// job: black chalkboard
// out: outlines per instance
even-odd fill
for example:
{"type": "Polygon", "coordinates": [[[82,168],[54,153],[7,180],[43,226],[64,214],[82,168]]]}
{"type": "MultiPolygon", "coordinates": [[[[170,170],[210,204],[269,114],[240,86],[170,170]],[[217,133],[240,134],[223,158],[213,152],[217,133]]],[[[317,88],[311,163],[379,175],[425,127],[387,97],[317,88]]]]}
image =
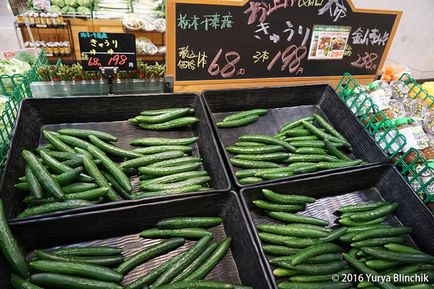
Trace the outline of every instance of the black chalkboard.
{"type": "Polygon", "coordinates": [[[339,76],[347,72],[356,75],[374,75],[378,69],[393,31],[399,13],[382,14],[354,12],[348,0],[252,0],[241,6],[230,6],[176,3],[176,81],[203,80],[295,77],[326,76],[339,76]]]}
{"type": "Polygon", "coordinates": [[[136,58],[135,35],[133,34],[116,33],[94,32],[78,32],[81,56],[81,64],[85,70],[98,70],[102,67],[116,67],[120,70],[136,70],[136,58]]]}

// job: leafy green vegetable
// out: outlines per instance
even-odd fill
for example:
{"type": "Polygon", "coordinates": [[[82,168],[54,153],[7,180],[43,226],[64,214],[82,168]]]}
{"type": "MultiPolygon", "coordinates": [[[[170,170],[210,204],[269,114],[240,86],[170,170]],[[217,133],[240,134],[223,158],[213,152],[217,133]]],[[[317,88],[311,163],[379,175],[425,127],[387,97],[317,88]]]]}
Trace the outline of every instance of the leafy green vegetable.
{"type": "Polygon", "coordinates": [[[79,6],[77,9],[77,13],[82,14],[91,14],[91,10],[87,7],[83,6],[79,6]]]}

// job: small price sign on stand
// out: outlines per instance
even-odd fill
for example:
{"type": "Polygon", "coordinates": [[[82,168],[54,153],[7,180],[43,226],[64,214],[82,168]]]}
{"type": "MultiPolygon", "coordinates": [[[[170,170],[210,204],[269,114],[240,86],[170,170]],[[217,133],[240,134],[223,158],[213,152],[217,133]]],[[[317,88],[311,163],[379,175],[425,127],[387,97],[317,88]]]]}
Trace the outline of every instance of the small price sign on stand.
{"type": "Polygon", "coordinates": [[[136,58],[135,35],[133,34],[114,33],[96,32],[79,32],[79,40],[81,56],[81,64],[85,70],[100,70],[104,68],[117,68],[117,70],[136,70],[136,58]]]}

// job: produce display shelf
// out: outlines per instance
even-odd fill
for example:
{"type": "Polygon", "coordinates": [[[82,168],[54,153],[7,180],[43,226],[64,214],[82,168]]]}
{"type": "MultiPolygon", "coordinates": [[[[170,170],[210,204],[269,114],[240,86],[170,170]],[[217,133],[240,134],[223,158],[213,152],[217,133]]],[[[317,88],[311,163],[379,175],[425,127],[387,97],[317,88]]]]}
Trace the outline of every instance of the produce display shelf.
{"type": "MultiPolygon", "coordinates": [[[[433,186],[434,180],[434,169],[430,167],[427,160],[416,149],[412,148],[407,151],[403,151],[407,143],[405,136],[401,134],[396,126],[392,124],[389,118],[377,106],[366,92],[358,88],[358,85],[349,73],[345,73],[335,90],[340,98],[344,101],[360,122],[367,130],[371,136],[387,154],[389,158],[397,167],[400,172],[408,181],[417,195],[421,197],[426,204],[434,202],[434,190],[433,186]]],[[[400,79],[406,84],[409,93],[413,92],[414,96],[421,94],[429,96],[423,98],[425,102],[433,97],[427,94],[416,81],[407,74],[403,74],[400,79]]]]}
{"type": "MultiPolygon", "coordinates": [[[[387,217],[386,222],[396,226],[400,225],[413,227],[413,231],[410,235],[409,244],[417,246],[429,254],[434,254],[434,244],[431,239],[434,232],[434,217],[423,203],[412,191],[410,186],[395,168],[388,163],[366,168],[357,168],[349,171],[332,173],[321,176],[316,176],[290,181],[283,181],[268,185],[260,185],[241,189],[241,197],[258,244],[261,248],[261,242],[257,234],[256,225],[276,222],[268,216],[265,211],[256,207],[251,201],[258,199],[264,199],[262,189],[268,189],[277,192],[315,197],[317,202],[306,205],[306,210],[301,213],[307,216],[315,217],[329,221],[329,227],[336,227],[338,216],[335,212],[340,206],[382,200],[389,202],[397,202],[399,205],[393,216],[387,217]]],[[[274,283],[274,288],[277,288],[276,281],[284,281],[284,278],[277,280],[273,278],[272,267],[268,262],[266,253],[260,248],[260,253],[266,264],[266,268],[274,283]]]]}

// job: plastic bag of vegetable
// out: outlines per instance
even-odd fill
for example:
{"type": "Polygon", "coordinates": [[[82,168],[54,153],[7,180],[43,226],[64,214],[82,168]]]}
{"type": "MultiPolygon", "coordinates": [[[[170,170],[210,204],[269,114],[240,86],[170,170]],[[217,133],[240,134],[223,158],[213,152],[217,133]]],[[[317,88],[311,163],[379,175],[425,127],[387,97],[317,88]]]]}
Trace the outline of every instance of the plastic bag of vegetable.
{"type": "Polygon", "coordinates": [[[19,51],[15,54],[14,58],[27,63],[31,65],[35,64],[36,58],[33,53],[26,51],[19,51]]]}
{"type": "Polygon", "coordinates": [[[62,8],[66,5],[65,4],[64,0],[53,0],[51,1],[52,5],[58,6],[58,7],[62,8]]]}
{"type": "MultiPolygon", "coordinates": [[[[79,6],[83,6],[88,8],[92,8],[91,7],[93,3],[93,1],[91,0],[77,0],[77,2],[79,6]]],[[[78,9],[77,10],[78,12],[78,9]]]]}
{"type": "Polygon", "coordinates": [[[72,14],[76,13],[76,9],[72,7],[68,6],[66,6],[62,8],[62,14],[72,14]]]}
{"type": "Polygon", "coordinates": [[[79,6],[78,5],[77,0],[65,0],[65,5],[75,8],[79,6]]]}
{"type": "Polygon", "coordinates": [[[91,14],[91,10],[87,7],[83,6],[79,6],[77,9],[77,13],[85,15],[91,14]]]}
{"type": "Polygon", "coordinates": [[[60,14],[61,12],[61,8],[59,6],[55,5],[51,5],[50,10],[50,12],[60,14]]]}

